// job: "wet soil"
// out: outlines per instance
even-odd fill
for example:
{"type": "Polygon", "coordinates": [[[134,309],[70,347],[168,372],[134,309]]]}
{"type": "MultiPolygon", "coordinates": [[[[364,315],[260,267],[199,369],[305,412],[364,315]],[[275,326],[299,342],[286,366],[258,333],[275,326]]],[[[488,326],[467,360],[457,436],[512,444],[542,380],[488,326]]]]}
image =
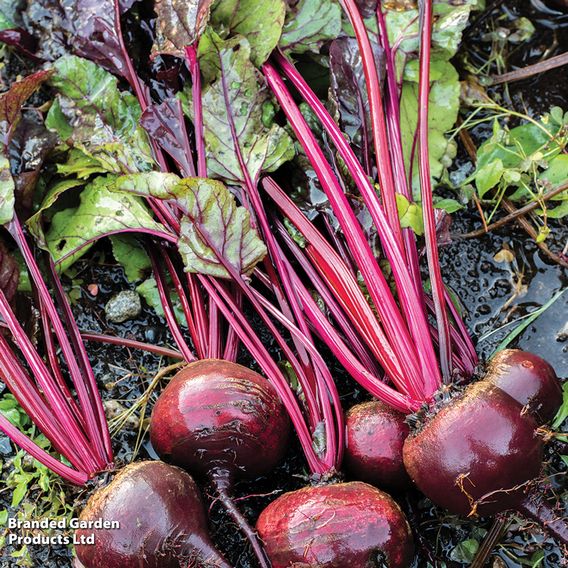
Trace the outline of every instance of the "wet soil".
{"type": "MultiPolygon", "coordinates": [[[[444,277],[462,303],[467,324],[475,339],[481,356],[489,357],[498,344],[530,313],[544,304],[558,292],[568,286],[568,273],[549,260],[521,230],[510,226],[478,239],[462,240],[455,236],[480,227],[478,215],[471,210],[455,214],[451,230],[455,239],[441,250],[444,277]],[[497,262],[495,255],[504,249],[512,251],[512,262],[497,262]]],[[[120,268],[106,261],[110,256],[103,246],[81,263],[75,278],[75,292],[80,292],[73,310],[81,328],[145,340],[151,343],[172,344],[164,322],[147,307],[135,321],[115,325],[106,323],[103,307],[113,293],[130,287],[120,268]],[[98,293],[95,297],[87,291],[88,284],[98,284],[98,293]]],[[[492,519],[470,521],[447,515],[416,493],[396,497],[407,513],[417,538],[416,568],[466,566],[470,564],[472,541],[480,542],[493,523],[492,519]]],[[[105,400],[117,400],[126,407],[140,396],[156,371],[168,362],[149,354],[93,343],[89,343],[89,353],[105,400]]],[[[568,559],[550,538],[545,537],[537,527],[512,514],[505,516],[507,529],[495,548],[488,565],[496,567],[536,566],[554,568],[568,564],[568,559]]],[[[527,49],[512,49],[510,63],[519,65],[534,62],[551,50],[559,50],[568,24],[568,17],[547,14],[537,0],[531,2],[509,3],[495,2],[493,17],[483,19],[470,36],[478,39],[497,15],[504,24],[522,15],[531,18],[538,31],[527,49]]],[[[560,377],[568,378],[568,339],[560,333],[568,323],[568,294],[564,294],[554,305],[529,325],[511,345],[536,352],[551,362],[560,377]]],[[[253,522],[263,508],[280,493],[306,485],[307,471],[296,444],[292,443],[285,461],[270,477],[239,483],[234,492],[245,515],[253,522]]],[[[537,114],[555,104],[567,107],[568,74],[553,71],[500,89],[499,94],[521,111],[537,114]]],[[[203,483],[203,490],[211,510],[211,528],[216,542],[236,568],[252,568],[254,564],[236,529],[212,497],[210,489],[203,483]]],[[[154,452],[146,439],[137,455],[132,455],[138,433],[133,429],[123,429],[113,441],[118,466],[133,459],[155,458],[154,452]]],[[[33,549],[33,566],[52,568],[70,568],[72,552],[64,547],[33,549]]],[[[566,499],[566,467],[558,456],[567,449],[549,448],[546,472],[556,493],[566,499]]],[[[339,378],[343,401],[346,407],[365,399],[365,395],[337,365],[333,372],[339,378]]],[[[551,224],[550,248],[559,252],[566,245],[566,224],[551,224]]],[[[0,568],[20,567],[21,561],[10,556],[14,550],[7,546],[0,552],[0,568]]],[[[9,474],[10,447],[0,438],[4,467],[0,475],[0,482],[9,474]]],[[[69,489],[68,496],[80,509],[89,492],[69,489]]],[[[0,488],[0,510],[9,506],[11,496],[0,488]]],[[[486,134],[481,127],[473,135],[480,141],[486,134]]],[[[464,160],[457,167],[468,168],[464,160]]],[[[249,362],[243,353],[243,362],[249,362]]]]}

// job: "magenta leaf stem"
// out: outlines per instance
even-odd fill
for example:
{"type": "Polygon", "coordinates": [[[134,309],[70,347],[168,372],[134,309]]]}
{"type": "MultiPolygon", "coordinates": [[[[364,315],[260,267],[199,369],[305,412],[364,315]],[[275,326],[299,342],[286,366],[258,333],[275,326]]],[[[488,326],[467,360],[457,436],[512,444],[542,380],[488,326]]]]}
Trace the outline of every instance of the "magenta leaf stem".
{"type": "Polygon", "coordinates": [[[441,274],[438,251],[429,155],[429,130],[428,119],[430,80],[430,64],[432,25],[432,0],[422,0],[420,4],[421,8],[421,29],[419,81],[418,116],[419,172],[423,215],[425,231],[426,252],[431,283],[439,340],[439,354],[441,370],[445,382],[450,382],[452,371],[451,367],[452,349],[448,317],[446,309],[445,289],[441,274]]]}

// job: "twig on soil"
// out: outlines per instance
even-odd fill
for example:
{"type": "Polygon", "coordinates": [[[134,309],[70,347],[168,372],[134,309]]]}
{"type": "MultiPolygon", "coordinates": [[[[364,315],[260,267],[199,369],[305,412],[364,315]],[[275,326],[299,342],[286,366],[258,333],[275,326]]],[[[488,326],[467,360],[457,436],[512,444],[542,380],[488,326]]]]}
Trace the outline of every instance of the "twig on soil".
{"type": "Polygon", "coordinates": [[[495,222],[490,224],[483,228],[463,234],[456,234],[452,236],[459,239],[476,238],[482,236],[488,232],[492,231],[505,225],[512,221],[529,213],[541,205],[542,203],[547,201],[564,191],[568,190],[568,182],[567,182],[543,194],[539,201],[535,201],[527,204],[519,209],[514,208],[509,214],[495,222]]]}
{"type": "MultiPolygon", "coordinates": [[[[459,129],[459,137],[463,144],[467,153],[474,164],[476,163],[477,155],[477,149],[467,129],[459,129]]],[[[484,231],[487,232],[487,222],[478,196],[474,192],[473,199],[481,219],[484,231]]],[[[458,127],[461,127],[463,123],[462,117],[458,117],[458,127]]]]}
{"type": "Polygon", "coordinates": [[[568,64],[568,52],[566,52],[561,54],[528,66],[499,75],[491,77],[493,85],[508,83],[525,79],[540,73],[542,73],[568,64]]]}
{"type": "Polygon", "coordinates": [[[178,370],[187,364],[186,362],[179,362],[167,366],[160,369],[153,378],[146,389],[138,399],[127,409],[119,415],[109,421],[109,425],[113,436],[117,434],[122,429],[129,417],[133,415],[136,411],[140,409],[140,414],[141,418],[140,423],[142,425],[145,412],[150,397],[155,390],[162,379],[173,372],[178,370]]]}
{"type": "Polygon", "coordinates": [[[464,120],[459,116],[457,123],[459,129],[459,136],[470,159],[475,165],[477,158],[477,150],[476,146],[467,129],[462,127],[464,120]]]}
{"type": "Polygon", "coordinates": [[[505,516],[498,516],[494,521],[479,548],[469,568],[484,568],[489,557],[494,548],[498,543],[506,531],[508,524],[508,518],[505,516]]]}
{"type": "MultiPolygon", "coordinates": [[[[568,260],[562,256],[550,250],[550,249],[546,243],[537,241],[538,233],[530,223],[522,216],[516,216],[518,217],[517,221],[523,229],[536,243],[543,253],[547,256],[554,262],[568,269],[568,260]]],[[[518,211],[512,203],[508,199],[503,199],[503,206],[511,215],[516,213],[518,211]]]]}

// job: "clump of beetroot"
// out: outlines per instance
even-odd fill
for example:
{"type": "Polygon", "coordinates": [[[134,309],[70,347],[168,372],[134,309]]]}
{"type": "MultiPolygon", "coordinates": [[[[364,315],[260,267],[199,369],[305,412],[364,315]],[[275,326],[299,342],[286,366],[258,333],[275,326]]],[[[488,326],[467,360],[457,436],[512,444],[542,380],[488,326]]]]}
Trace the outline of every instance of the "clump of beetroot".
{"type": "Polygon", "coordinates": [[[206,359],[192,363],[177,373],[162,393],[155,405],[151,418],[150,433],[152,445],[163,460],[209,478],[216,488],[219,500],[249,540],[262,566],[269,566],[257,537],[231,499],[231,489],[236,477],[255,477],[270,472],[282,458],[286,450],[289,434],[289,418],[273,386],[258,373],[235,363],[222,360],[206,359]]]}
{"type": "Polygon", "coordinates": [[[552,366],[539,356],[519,350],[507,349],[499,352],[493,357],[488,366],[486,379],[507,393],[522,405],[527,406],[529,410],[536,418],[539,423],[549,422],[556,414],[562,403],[562,392],[560,383],[552,366]]]}
{"type": "Polygon", "coordinates": [[[285,494],[275,500],[261,514],[257,523],[257,529],[274,568],[304,567],[333,568],[359,567],[366,568],[385,566],[392,568],[402,568],[409,565],[413,557],[413,539],[407,520],[397,504],[390,496],[376,488],[361,482],[344,483],[309,487],[285,494]]]}
{"type": "Polygon", "coordinates": [[[527,483],[537,477],[541,469],[543,454],[543,441],[536,433],[537,425],[530,413],[524,413],[521,404],[489,381],[484,380],[467,387],[463,394],[446,405],[417,432],[408,436],[403,449],[404,462],[410,476],[422,492],[437,504],[456,514],[465,515],[477,514],[490,515],[509,509],[518,507],[523,498],[527,483]]]}
{"type": "Polygon", "coordinates": [[[96,492],[89,500],[80,517],[80,521],[115,521],[119,523],[119,529],[77,529],[77,539],[95,534],[95,545],[76,545],[76,553],[79,561],[86,568],[186,568],[190,566],[197,568],[231,568],[213,546],[208,534],[207,519],[199,491],[193,479],[183,470],[159,461],[134,463],[121,470],[110,484],[96,492]]]}
{"type": "Polygon", "coordinates": [[[347,471],[357,479],[381,487],[400,490],[407,488],[411,483],[403,463],[402,454],[404,442],[409,433],[409,427],[406,423],[404,414],[393,409],[384,403],[377,401],[372,401],[351,407],[346,416],[346,445],[343,463],[347,471]]]}

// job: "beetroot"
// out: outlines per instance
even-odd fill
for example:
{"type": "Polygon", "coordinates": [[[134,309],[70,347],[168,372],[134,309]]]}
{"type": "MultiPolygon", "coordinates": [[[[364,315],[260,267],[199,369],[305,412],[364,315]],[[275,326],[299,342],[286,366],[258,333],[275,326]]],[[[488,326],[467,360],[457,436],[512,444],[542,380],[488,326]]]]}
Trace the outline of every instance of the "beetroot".
{"type": "Polygon", "coordinates": [[[358,567],[362,568],[387,565],[391,568],[408,567],[413,557],[413,541],[409,525],[403,513],[391,497],[376,488],[361,482],[346,483],[309,487],[285,494],[274,501],[261,513],[257,523],[257,529],[265,544],[266,550],[274,568],[304,567],[335,568],[358,567]]]}
{"type": "Polygon", "coordinates": [[[405,421],[405,415],[378,401],[373,401],[354,406],[348,412],[346,418],[346,437],[347,441],[344,459],[344,466],[349,473],[357,479],[377,486],[392,489],[406,489],[411,483],[403,463],[402,452],[404,442],[409,432],[409,428],[405,421]]]}
{"type": "Polygon", "coordinates": [[[562,392],[560,383],[552,366],[539,356],[519,350],[508,349],[498,352],[489,363],[486,379],[506,392],[522,405],[527,405],[529,410],[537,419],[539,423],[549,422],[555,415],[562,403],[562,392]]]}
{"type": "Polygon", "coordinates": [[[262,566],[268,565],[256,536],[231,499],[231,487],[236,477],[253,477],[269,473],[282,458],[287,447],[289,432],[289,420],[285,409],[271,384],[259,374],[238,364],[222,360],[206,359],[192,363],[177,373],[162,393],[154,407],[151,419],[150,432],[152,444],[162,459],[208,477],[214,484],[220,501],[251,543],[262,566]]]}
{"type": "Polygon", "coordinates": [[[179,371],[164,390],[155,405],[151,421],[151,439],[153,447],[162,458],[194,472],[205,475],[218,475],[225,472],[230,476],[254,477],[270,472],[282,458],[286,449],[289,431],[289,422],[286,412],[275,391],[268,381],[258,374],[238,364],[227,361],[206,359],[191,364],[179,371]]]}
{"type": "Polygon", "coordinates": [[[185,568],[189,565],[196,568],[230,568],[230,566],[215,549],[208,535],[206,515],[198,489],[192,478],[179,468],[156,461],[134,463],[121,470],[111,483],[98,491],[90,498],[80,517],[81,522],[105,520],[119,522],[119,528],[109,529],[77,529],[76,540],[95,534],[95,545],[76,545],[76,554],[84,568],[185,568]]]}
{"type": "Polygon", "coordinates": [[[422,492],[436,503],[454,513],[462,515],[480,514],[489,515],[518,506],[523,497],[524,485],[540,473],[543,454],[542,440],[536,433],[537,424],[531,415],[523,412],[523,407],[504,391],[487,381],[482,381],[467,387],[464,393],[444,407],[417,432],[408,436],[403,449],[404,462],[410,476],[422,492]]]}

